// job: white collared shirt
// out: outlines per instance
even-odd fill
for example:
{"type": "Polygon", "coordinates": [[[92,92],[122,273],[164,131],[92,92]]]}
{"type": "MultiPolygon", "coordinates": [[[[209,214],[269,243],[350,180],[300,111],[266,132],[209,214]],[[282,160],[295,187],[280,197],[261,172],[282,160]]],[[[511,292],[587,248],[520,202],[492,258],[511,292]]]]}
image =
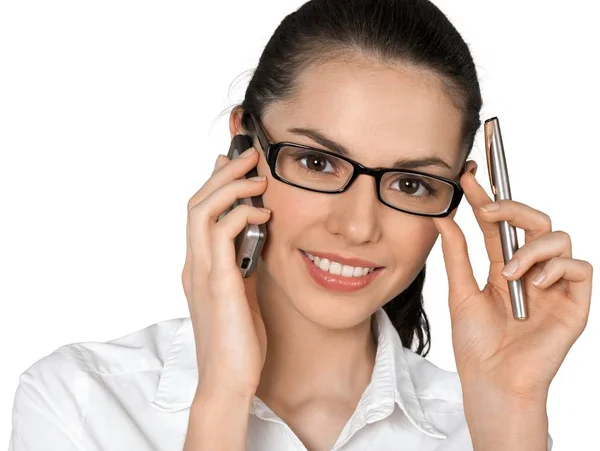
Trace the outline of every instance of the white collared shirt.
{"type": "MultiPolygon", "coordinates": [[[[104,343],[90,342],[65,345],[37,362],[21,375],[14,402],[12,433],[8,451],[79,451],[122,450],[127,451],[182,450],[186,434],[190,406],[196,390],[198,377],[193,330],[190,318],[178,318],[159,322],[129,335],[104,343]]],[[[462,451],[473,450],[464,414],[460,381],[456,373],[442,370],[423,357],[402,346],[399,336],[384,310],[380,308],[376,313],[377,354],[371,381],[331,450],[377,450],[462,451]]],[[[255,396],[249,414],[247,451],[307,450],[294,433],[264,402],[255,396]]],[[[548,450],[552,449],[552,438],[548,435],[548,450]]]]}

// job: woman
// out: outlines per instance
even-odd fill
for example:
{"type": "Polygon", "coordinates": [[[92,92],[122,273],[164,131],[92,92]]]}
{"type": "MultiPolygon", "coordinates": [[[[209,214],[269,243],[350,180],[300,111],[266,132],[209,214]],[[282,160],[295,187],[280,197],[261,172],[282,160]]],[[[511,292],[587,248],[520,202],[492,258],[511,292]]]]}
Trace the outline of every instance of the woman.
{"type": "Polygon", "coordinates": [[[591,296],[592,266],[573,257],[568,233],[552,230],[549,215],[514,200],[493,203],[473,176],[477,165],[468,159],[480,122],[481,97],[476,71],[467,45],[439,9],[426,0],[312,0],[284,19],[265,48],[243,101],[230,115],[230,133],[251,135],[254,148],[235,161],[220,156],[212,176],[188,202],[187,253],[182,278],[191,318],[165,321],[105,344],[91,343],[64,346],[23,373],[16,398],[11,450],[214,449],[280,450],[285,449],[537,450],[551,448],[546,412],[548,388],[570,347],[585,329],[591,296]],[[445,372],[425,360],[430,331],[421,298],[427,257],[440,234],[447,269],[453,345],[458,373],[445,372]],[[457,199],[464,194],[482,229],[491,266],[486,286],[481,291],[474,278],[462,232],[453,220],[457,199]],[[267,225],[267,240],[256,273],[243,280],[234,262],[233,239],[247,223],[267,225]],[[501,219],[526,230],[526,242],[513,258],[517,271],[506,276],[497,226],[501,219]],[[530,319],[519,323],[512,318],[506,280],[523,277],[530,319]],[[216,222],[234,199],[259,195],[270,212],[238,207],[216,222]],[[357,165],[384,170],[379,185],[366,173],[349,181],[357,165]],[[326,178],[345,190],[334,194],[310,190],[326,178]],[[283,141],[304,147],[284,146],[269,166],[265,155],[283,141]],[[266,180],[248,181],[243,176],[254,167],[266,180]]]}

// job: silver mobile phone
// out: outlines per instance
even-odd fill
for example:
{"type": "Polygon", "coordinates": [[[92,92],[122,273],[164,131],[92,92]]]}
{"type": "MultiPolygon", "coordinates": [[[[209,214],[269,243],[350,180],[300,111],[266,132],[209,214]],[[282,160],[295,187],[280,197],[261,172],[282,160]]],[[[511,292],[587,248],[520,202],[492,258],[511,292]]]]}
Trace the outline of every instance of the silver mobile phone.
{"type": "MultiPolygon", "coordinates": [[[[491,188],[494,195],[495,201],[507,199],[512,199],[507,167],[499,121],[496,116],[486,120],[484,125],[486,156],[488,168],[488,172],[491,188]]],[[[512,305],[513,317],[517,320],[525,320],[528,316],[524,297],[523,282],[521,277],[520,279],[507,281],[512,305]]],[[[499,228],[505,265],[512,258],[514,254],[519,248],[517,236],[515,227],[510,224],[506,221],[499,221],[499,228]]]]}
{"type": "MultiPolygon", "coordinates": [[[[245,228],[239,233],[235,239],[236,263],[241,273],[242,277],[247,278],[255,271],[266,237],[266,224],[247,224],[245,228]]],[[[252,140],[251,136],[238,134],[233,137],[227,156],[231,159],[237,158],[240,154],[252,146],[252,140]]],[[[245,204],[259,208],[263,208],[262,196],[259,195],[248,198],[238,199],[223,213],[219,216],[218,221],[239,204],[245,204]]],[[[258,175],[255,166],[244,176],[248,178],[258,175]]]]}

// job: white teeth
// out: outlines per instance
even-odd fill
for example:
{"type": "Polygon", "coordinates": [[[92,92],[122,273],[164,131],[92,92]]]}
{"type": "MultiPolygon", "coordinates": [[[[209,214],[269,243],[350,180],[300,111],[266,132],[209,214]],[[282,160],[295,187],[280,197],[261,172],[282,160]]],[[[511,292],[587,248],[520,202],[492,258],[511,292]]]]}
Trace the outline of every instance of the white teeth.
{"type": "Polygon", "coordinates": [[[325,271],[329,271],[331,264],[330,266],[330,261],[327,259],[320,259],[317,257],[315,258],[313,258],[313,262],[323,270],[325,271]]]}
{"type": "Polygon", "coordinates": [[[335,275],[340,275],[342,270],[342,265],[339,263],[325,259],[324,259],[319,263],[319,267],[323,270],[327,270],[331,273],[335,275]]]}
{"type": "MultiPolygon", "coordinates": [[[[346,265],[344,265],[341,272],[341,275],[345,277],[353,277],[354,271],[355,269],[359,269],[360,271],[360,268],[356,268],[346,265]]],[[[362,276],[362,272],[361,270],[361,274],[362,276]]]]}
{"type": "Polygon", "coordinates": [[[356,277],[362,276],[369,272],[370,271],[366,268],[365,268],[356,267],[354,270],[353,276],[356,277]],[[366,269],[366,272],[365,270],[366,269]]]}
{"type": "Polygon", "coordinates": [[[366,275],[374,270],[374,268],[362,267],[355,267],[348,265],[343,265],[339,262],[331,261],[326,258],[321,259],[305,252],[309,259],[322,270],[329,272],[335,275],[341,275],[344,277],[361,277],[366,275]]]}

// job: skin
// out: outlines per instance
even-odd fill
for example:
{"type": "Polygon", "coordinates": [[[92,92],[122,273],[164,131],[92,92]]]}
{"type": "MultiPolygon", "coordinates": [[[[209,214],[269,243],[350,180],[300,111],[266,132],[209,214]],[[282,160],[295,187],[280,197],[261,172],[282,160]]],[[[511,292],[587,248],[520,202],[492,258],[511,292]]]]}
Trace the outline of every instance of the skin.
{"type": "MultiPolygon", "coordinates": [[[[265,206],[273,211],[267,226],[267,239],[257,271],[257,295],[268,338],[267,355],[256,394],[290,425],[303,442],[321,449],[332,445],[355,408],[372,375],[376,349],[370,326],[371,315],[412,282],[424,264],[439,234],[431,219],[395,211],[377,201],[374,178],[360,176],[351,188],[342,194],[329,195],[298,189],[273,179],[263,153],[259,151],[258,174],[267,176],[267,187],[262,197],[265,206]],[[385,267],[384,272],[369,286],[352,294],[330,291],[315,284],[306,271],[298,249],[309,249],[362,257],[385,267]]],[[[312,127],[351,150],[353,159],[369,167],[389,167],[400,157],[440,156],[453,170],[432,165],[418,170],[455,179],[465,155],[459,147],[460,116],[442,91],[437,77],[413,68],[387,68],[357,61],[334,61],[304,72],[293,100],[271,104],[262,118],[263,125],[273,142],[290,141],[326,149],[311,139],[286,131],[293,127],[312,127]]],[[[230,120],[231,136],[241,132],[239,111],[234,111],[230,120]]],[[[475,163],[469,162],[468,169],[475,169],[475,163]]]]}

